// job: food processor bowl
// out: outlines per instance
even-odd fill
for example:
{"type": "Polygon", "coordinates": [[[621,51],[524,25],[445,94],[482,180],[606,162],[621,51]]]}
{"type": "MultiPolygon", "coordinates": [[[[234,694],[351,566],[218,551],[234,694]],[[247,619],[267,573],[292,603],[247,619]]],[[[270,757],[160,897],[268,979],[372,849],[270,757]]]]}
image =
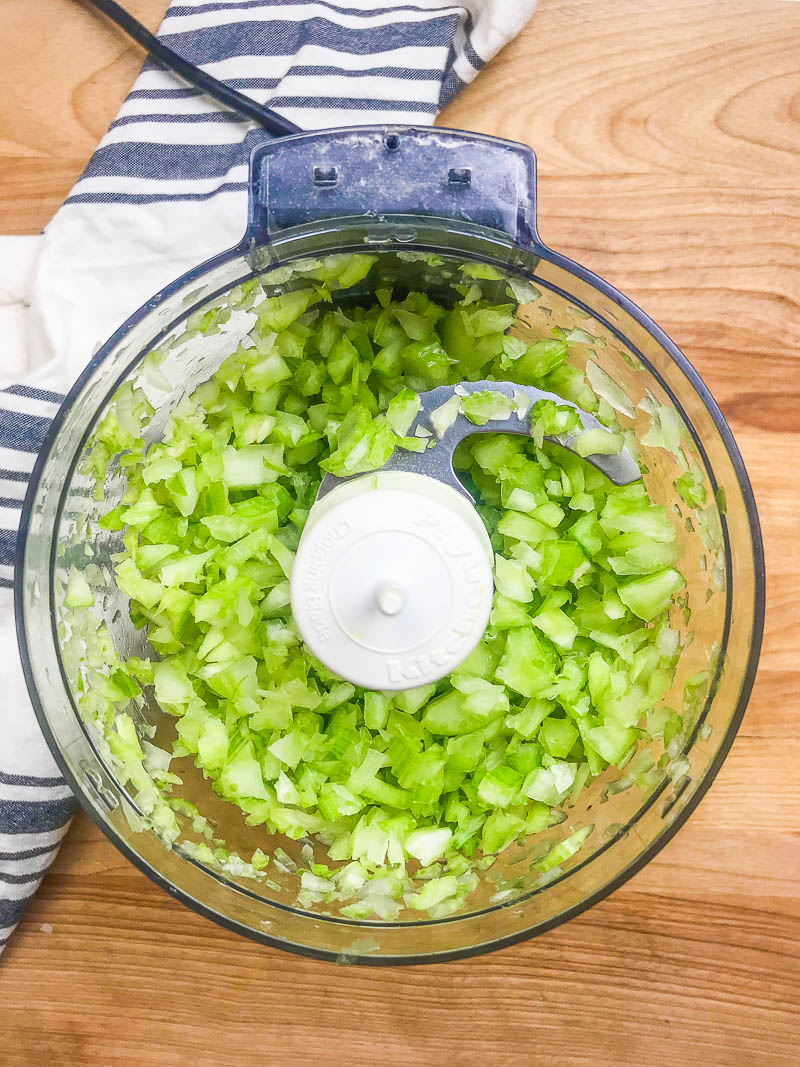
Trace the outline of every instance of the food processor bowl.
{"type": "MultiPolygon", "coordinates": [[[[541,243],[535,230],[534,154],[524,146],[452,130],[364,127],[287,138],[254,150],[248,232],[241,244],[175,281],[134,314],[95,355],[59,410],[33,472],[21,522],[16,569],[17,625],[26,680],[44,735],[82,806],[120,850],[156,883],[202,914],[263,943],[324,959],[371,964],[436,962],[490,950],[545,932],[602,899],[650,860],[683,823],[707,790],[733,741],[751,691],[761,639],[764,604],[763,554],[754,499],[739,452],[717,404],[686,358],[652,320],[610,284],[541,243]],[[167,845],[144,817],[101,731],[80,712],[82,635],[64,602],[68,573],[75,567],[99,591],[95,608],[121,658],[143,653],[145,639],[128,618],[127,599],[114,584],[111,556],[121,548],[120,534],[101,529],[97,522],[124,492],[124,476],[111,470],[104,503],[96,500],[86,465],[90,437],[122,384],[136,382],[155,408],[144,439],[160,441],[168,416],[182,397],[211,376],[248,328],[246,314],[229,306],[255,277],[269,296],[302,284],[304,265],[322,256],[366,251],[376,259],[368,275],[345,295],[361,301],[380,288],[418,290],[452,304],[465,262],[494,268],[504,277],[482,283],[504,300],[507,284],[523,296],[512,332],[530,341],[561,327],[570,341],[570,362],[598,364],[626,393],[636,414],[620,421],[633,431],[652,501],[666,505],[678,529],[687,586],[669,618],[685,645],[665,704],[683,715],[678,735],[646,743],[647,788],[640,787],[634,763],[592,779],[557,825],[505,849],[480,875],[480,883],[459,912],[437,920],[404,908],[395,921],[346,918],[335,905],[298,903],[299,870],[326,855],[319,843],[290,840],[244,824],[240,809],[217,796],[189,757],[172,762],[183,783],[177,790],[207,817],[232,854],[248,855],[257,847],[272,856],[267,878],[254,879],[232,864],[207,863],[192,842],[201,841],[187,819],[181,839],[167,845]],[[679,449],[647,444],[663,410],[676,413],[682,428],[679,449]],[[678,492],[688,473],[693,494],[678,492]],[[197,330],[214,319],[220,328],[197,330]]],[[[169,749],[175,724],[147,690],[126,709],[142,732],[169,749]]]]}

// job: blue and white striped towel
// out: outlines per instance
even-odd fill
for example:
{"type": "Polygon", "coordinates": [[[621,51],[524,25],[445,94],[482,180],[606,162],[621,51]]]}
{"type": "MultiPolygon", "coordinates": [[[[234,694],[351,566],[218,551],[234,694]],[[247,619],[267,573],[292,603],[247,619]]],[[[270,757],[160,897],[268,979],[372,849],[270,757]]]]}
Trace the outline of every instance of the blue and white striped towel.
{"type": "MultiPolygon", "coordinates": [[[[4,694],[0,743],[0,952],[56,853],[75,806],[39,731],[22,678],[14,629],[12,595],[13,551],[21,503],[38,448],[62,397],[102,341],[147,298],[185,270],[236,243],[245,230],[247,163],[253,146],[268,135],[148,62],[80,180],[41,238],[0,238],[0,374],[5,381],[25,381],[0,391],[0,685],[4,694]]],[[[362,123],[432,123],[440,109],[529,19],[537,0],[423,0],[394,4],[386,0],[174,0],[158,32],[179,53],[308,130],[362,123]]]]}

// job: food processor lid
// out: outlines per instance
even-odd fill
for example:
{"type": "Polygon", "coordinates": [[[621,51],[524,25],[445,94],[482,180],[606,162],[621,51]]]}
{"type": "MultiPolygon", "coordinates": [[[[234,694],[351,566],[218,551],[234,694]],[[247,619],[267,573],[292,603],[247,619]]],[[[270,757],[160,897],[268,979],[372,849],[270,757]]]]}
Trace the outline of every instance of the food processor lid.
{"type": "Polygon", "coordinates": [[[292,611],[301,636],[310,650],[326,667],[353,683],[371,690],[401,690],[435,682],[455,669],[479,643],[487,626],[493,593],[491,544],[478,513],[463,495],[433,478],[408,472],[383,472],[350,481],[327,495],[312,509],[295,561],[291,579],[292,611]]]}

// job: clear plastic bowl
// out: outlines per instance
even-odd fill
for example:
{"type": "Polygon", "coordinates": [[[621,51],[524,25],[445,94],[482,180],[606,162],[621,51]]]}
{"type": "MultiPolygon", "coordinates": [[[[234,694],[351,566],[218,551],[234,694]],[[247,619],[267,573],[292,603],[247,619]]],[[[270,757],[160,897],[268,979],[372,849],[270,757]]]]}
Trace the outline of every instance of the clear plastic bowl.
{"type": "MultiPolygon", "coordinates": [[[[600,901],[644,865],[676,832],[709,787],[735,736],[752,686],[761,639],[764,604],[763,556],[753,495],[738,450],[717,405],[690,364],[658,326],[611,285],[538,242],[531,213],[525,221],[516,196],[516,234],[469,219],[409,213],[400,193],[391,213],[367,214],[335,204],[328,209],[340,216],[308,222],[291,215],[264,225],[254,212],[245,242],[168,287],[131,318],[95,356],[59,412],[35,468],[23,516],[17,559],[17,619],[24,669],[34,706],[48,742],[83,807],[119,849],[152,879],[183,902],[227,927],[267,944],[317,957],[371,964],[437,962],[493,949],[544,932],[600,901]],[[284,848],[291,862],[269,866],[270,885],[206,866],[142,827],[134,798],[121,783],[103,740],[78,712],[76,680],[61,651],[69,620],[62,601],[69,567],[98,568],[109,580],[99,607],[122,657],[141,651],[143,639],[127,618],[126,599],[113,585],[109,556],[120,544],[95,524],[111,503],[97,504],[81,468],[88,439],[119,384],[137,378],[142,358],[156,347],[167,353],[162,369],[175,388],[157,394],[147,439],[159,440],[168,414],[182,396],[211,375],[229,350],[223,333],[180,342],[189,317],[201,309],[224,307],[229,291],[254,275],[279,292],[288,284],[277,272],[298,260],[367,249],[379,259],[355,297],[387,284],[427,291],[437,299],[454,299],[448,275],[468,260],[492,265],[533,283],[542,295],[519,309],[517,330],[528,339],[549,335],[554,324],[575,332],[571,362],[594,359],[623,386],[635,405],[647,395],[677,411],[691,439],[684,452],[702,473],[708,500],[697,512],[678,498],[673,485],[684,469],[674,454],[641,446],[647,488],[655,501],[674,509],[685,554],[689,617],[675,607],[671,622],[685,636],[693,632],[665,703],[684,712],[684,731],[665,756],[660,741],[649,746],[664,775],[646,796],[614,767],[585,789],[563,823],[503,852],[461,912],[436,921],[405,910],[395,922],[348,919],[321,903],[304,910],[297,902],[301,842],[266,836],[263,828],[246,828],[238,808],[219,799],[188,758],[180,761],[181,795],[195,802],[230,848],[247,855],[255,848],[284,848]],[[579,853],[544,874],[537,864],[552,844],[585,825],[593,827],[579,853]],[[408,258],[408,252],[438,253],[441,267],[408,258]]],[[[169,746],[175,723],[151,700],[139,699],[130,709],[135,719],[156,726],[156,740],[169,746]]],[[[391,136],[441,139],[453,159],[448,134],[372,130],[392,156],[391,136]]],[[[634,428],[638,439],[650,428],[650,414],[637,408],[634,428]]],[[[254,184],[253,203],[263,210],[265,193],[254,184]]],[[[482,147],[492,139],[461,138],[482,147]]]]}

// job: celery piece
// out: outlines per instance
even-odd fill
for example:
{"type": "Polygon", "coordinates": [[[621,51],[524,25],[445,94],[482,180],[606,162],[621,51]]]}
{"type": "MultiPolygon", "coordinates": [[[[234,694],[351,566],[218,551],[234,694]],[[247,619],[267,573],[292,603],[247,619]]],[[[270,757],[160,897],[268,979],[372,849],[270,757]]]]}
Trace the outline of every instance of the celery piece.
{"type": "Polygon", "coordinates": [[[579,455],[583,457],[600,454],[615,454],[621,452],[625,444],[623,435],[612,433],[604,429],[595,428],[587,430],[580,434],[575,441],[575,448],[579,455]]]}
{"type": "Polygon", "coordinates": [[[420,409],[420,396],[412,390],[406,388],[402,390],[393,397],[389,403],[386,414],[387,420],[391,428],[398,437],[406,436],[420,409]]]}
{"type": "Polygon", "coordinates": [[[652,621],[655,617],[668,608],[674,595],[686,585],[685,578],[674,568],[667,568],[646,577],[634,579],[619,586],[618,593],[621,600],[634,614],[646,621],[652,621]]]}
{"type": "Polygon", "coordinates": [[[567,343],[558,339],[549,338],[537,341],[529,345],[524,355],[513,363],[512,378],[522,384],[537,385],[550,372],[560,365],[567,359],[568,351],[567,343]]]}
{"type": "Polygon", "coordinates": [[[494,419],[504,420],[509,418],[513,410],[513,401],[504,394],[496,391],[485,390],[474,392],[462,397],[460,403],[460,409],[469,421],[476,425],[481,426],[494,419]]]}
{"type": "Polygon", "coordinates": [[[567,756],[578,738],[578,728],[568,719],[560,719],[549,716],[542,724],[539,731],[539,739],[546,750],[554,757],[562,758],[567,756]]]}
{"type": "Polygon", "coordinates": [[[503,655],[494,676],[522,696],[531,697],[544,691],[554,679],[554,671],[551,661],[546,657],[538,640],[532,629],[524,628],[509,630],[503,655]]]}

